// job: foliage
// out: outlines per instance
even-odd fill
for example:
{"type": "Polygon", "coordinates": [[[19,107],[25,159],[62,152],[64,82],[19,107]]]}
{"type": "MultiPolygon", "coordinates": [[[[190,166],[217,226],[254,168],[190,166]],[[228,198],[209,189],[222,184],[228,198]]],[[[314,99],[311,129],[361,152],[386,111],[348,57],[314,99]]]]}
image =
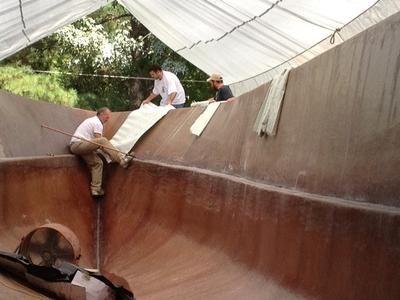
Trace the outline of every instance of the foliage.
{"type": "Polygon", "coordinates": [[[17,95],[28,97],[35,100],[41,100],[68,106],[75,106],[78,100],[77,92],[72,89],[65,89],[60,82],[59,78],[55,76],[50,77],[50,76],[39,74],[34,74],[29,67],[24,67],[18,68],[10,66],[0,67],[0,88],[17,95]]]}
{"type": "Polygon", "coordinates": [[[76,90],[79,98],[74,102],[77,107],[91,109],[95,109],[101,106],[108,106],[113,110],[125,110],[138,107],[140,103],[147,95],[153,86],[153,82],[139,79],[132,79],[70,75],[65,73],[79,74],[118,75],[133,77],[148,77],[147,66],[152,63],[158,63],[165,69],[176,73],[181,80],[189,99],[203,100],[209,97],[208,85],[204,83],[185,82],[185,80],[204,80],[208,76],[175,53],[155,37],[127,11],[118,3],[114,2],[91,15],[61,29],[54,34],[34,44],[8,59],[5,63],[9,63],[19,66],[29,66],[34,70],[59,70],[64,75],[41,75],[47,76],[49,81],[58,81],[65,87],[67,91],[76,90]]]}

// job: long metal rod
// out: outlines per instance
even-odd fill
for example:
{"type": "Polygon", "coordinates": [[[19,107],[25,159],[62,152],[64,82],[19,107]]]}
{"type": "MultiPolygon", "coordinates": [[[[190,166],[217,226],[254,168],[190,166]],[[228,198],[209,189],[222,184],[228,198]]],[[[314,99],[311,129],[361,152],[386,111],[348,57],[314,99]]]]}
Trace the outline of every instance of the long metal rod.
{"type": "Polygon", "coordinates": [[[52,131],[56,132],[72,137],[79,139],[98,146],[101,148],[107,149],[109,150],[118,152],[127,156],[131,156],[131,155],[122,151],[108,147],[84,138],[76,136],[67,132],[54,128],[48,126],[44,124],[42,124],[41,127],[44,128],[48,129],[52,131]]]}

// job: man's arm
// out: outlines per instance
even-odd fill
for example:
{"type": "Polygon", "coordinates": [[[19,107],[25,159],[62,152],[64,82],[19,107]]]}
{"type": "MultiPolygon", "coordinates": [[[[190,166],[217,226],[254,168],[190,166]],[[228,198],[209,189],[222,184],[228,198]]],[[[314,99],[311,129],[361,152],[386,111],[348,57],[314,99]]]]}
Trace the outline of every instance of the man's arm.
{"type": "Polygon", "coordinates": [[[172,92],[172,93],[168,95],[167,101],[167,105],[172,105],[172,103],[175,98],[177,94],[177,92],[172,92]]]}
{"type": "Polygon", "coordinates": [[[209,103],[217,102],[216,101],[216,95],[214,95],[214,97],[208,99],[209,103]]]}
{"type": "Polygon", "coordinates": [[[150,103],[153,99],[157,97],[157,95],[152,92],[151,92],[149,96],[144,100],[143,101],[142,103],[145,104],[150,103]]]}

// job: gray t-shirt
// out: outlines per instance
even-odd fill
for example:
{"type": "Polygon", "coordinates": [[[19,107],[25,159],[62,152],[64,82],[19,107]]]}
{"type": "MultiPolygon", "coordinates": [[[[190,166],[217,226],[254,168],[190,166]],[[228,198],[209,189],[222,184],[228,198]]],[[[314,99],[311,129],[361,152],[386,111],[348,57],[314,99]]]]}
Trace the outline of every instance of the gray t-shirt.
{"type": "Polygon", "coordinates": [[[216,93],[214,100],[219,101],[224,101],[232,97],[233,97],[232,91],[231,90],[228,85],[225,85],[219,89],[216,93]]]}

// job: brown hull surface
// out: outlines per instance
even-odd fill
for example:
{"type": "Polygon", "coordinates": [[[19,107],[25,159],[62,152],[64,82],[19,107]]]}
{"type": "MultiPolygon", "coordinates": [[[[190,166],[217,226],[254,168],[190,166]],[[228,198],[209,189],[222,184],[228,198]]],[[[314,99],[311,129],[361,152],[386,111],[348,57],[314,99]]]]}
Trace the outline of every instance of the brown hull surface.
{"type": "Polygon", "coordinates": [[[177,167],[153,163],[137,162],[128,171],[116,170],[108,184],[107,195],[103,205],[104,227],[102,261],[103,268],[126,278],[139,299],[357,299],[396,299],[400,294],[400,287],[397,283],[400,278],[400,242],[398,229],[400,225],[400,210],[298,192],[256,183],[244,179],[189,167],[177,167]]]}
{"type": "MultiPolygon", "coordinates": [[[[204,109],[198,107],[172,111],[144,136],[134,148],[138,158],[127,170],[112,165],[106,172],[105,198],[98,204],[91,199],[88,188],[89,180],[85,166],[75,157],[67,153],[67,137],[44,131],[39,126],[43,123],[71,132],[90,112],[29,101],[0,92],[0,207],[0,248],[5,251],[13,251],[23,235],[44,223],[60,223],[72,229],[80,240],[82,251],[81,266],[94,267],[99,263],[102,270],[123,276],[140,299],[400,299],[400,75],[400,14],[389,19],[296,69],[291,71],[277,134],[273,137],[258,137],[253,130],[254,121],[268,88],[264,85],[232,102],[221,105],[201,136],[191,136],[189,128],[204,109]]],[[[106,129],[106,135],[110,137],[128,114],[115,112],[106,129]]],[[[6,285],[0,285],[0,294],[12,294],[6,285]]]]}

